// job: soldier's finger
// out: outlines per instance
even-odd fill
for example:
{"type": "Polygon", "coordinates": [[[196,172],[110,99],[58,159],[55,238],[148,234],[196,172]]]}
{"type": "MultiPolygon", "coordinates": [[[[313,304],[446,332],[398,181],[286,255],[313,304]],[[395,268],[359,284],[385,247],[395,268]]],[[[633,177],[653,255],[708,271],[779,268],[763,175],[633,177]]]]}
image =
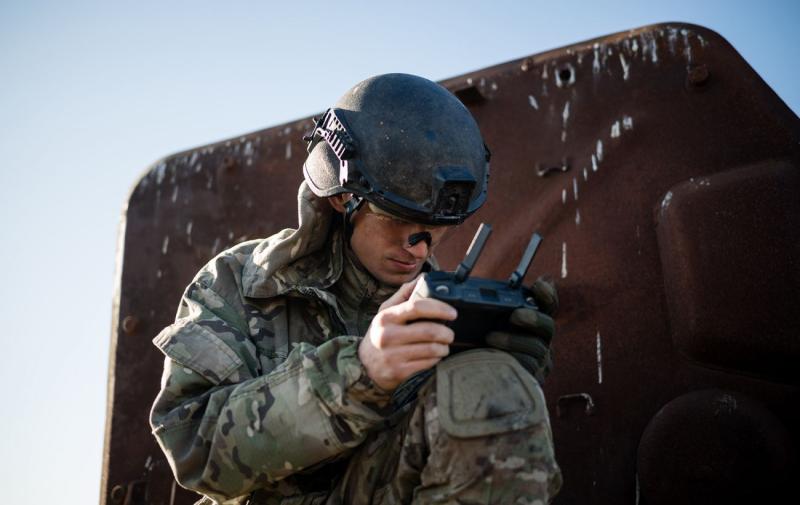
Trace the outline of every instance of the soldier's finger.
{"type": "Polygon", "coordinates": [[[534,298],[541,311],[551,316],[555,315],[558,310],[559,302],[555,284],[552,280],[547,277],[539,277],[530,288],[534,296],[534,298]]]}
{"type": "Polygon", "coordinates": [[[525,330],[549,342],[555,332],[555,324],[553,319],[547,315],[541,312],[526,308],[520,308],[514,310],[511,315],[509,321],[512,325],[525,330]]]}
{"type": "Polygon", "coordinates": [[[394,323],[401,324],[412,321],[423,320],[454,320],[457,316],[457,310],[443,301],[427,298],[423,299],[418,299],[410,300],[386,309],[386,315],[394,323]]]}
{"type": "Polygon", "coordinates": [[[485,337],[485,342],[492,347],[510,352],[522,353],[543,360],[549,351],[548,345],[540,339],[527,334],[511,334],[503,332],[491,332],[485,337]]]}
{"type": "Polygon", "coordinates": [[[449,355],[449,345],[433,342],[417,343],[394,348],[389,359],[399,363],[405,363],[413,361],[442,358],[449,355]]]}
{"type": "Polygon", "coordinates": [[[391,328],[391,331],[385,332],[382,339],[382,346],[386,347],[401,346],[416,343],[434,342],[449,345],[454,340],[454,334],[452,329],[440,323],[433,321],[418,321],[404,325],[396,325],[391,328]]]}
{"type": "Polygon", "coordinates": [[[380,306],[379,310],[383,310],[390,307],[395,306],[408,300],[422,274],[420,274],[412,280],[401,285],[399,289],[380,306]]]}

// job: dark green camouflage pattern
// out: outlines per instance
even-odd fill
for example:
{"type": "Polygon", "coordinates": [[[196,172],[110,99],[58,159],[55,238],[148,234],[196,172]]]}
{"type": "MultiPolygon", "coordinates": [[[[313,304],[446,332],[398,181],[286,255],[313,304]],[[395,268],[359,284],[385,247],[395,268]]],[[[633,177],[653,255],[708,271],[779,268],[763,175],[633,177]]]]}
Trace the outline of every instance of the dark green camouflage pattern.
{"type": "MultiPolygon", "coordinates": [[[[162,331],[153,341],[166,357],[160,392],[151,410],[151,425],[180,485],[206,495],[205,502],[230,504],[395,503],[434,503],[545,503],[561,484],[554,458],[547,414],[538,384],[524,371],[509,380],[529,384],[521,389],[531,401],[523,406],[513,394],[499,395],[491,408],[526,410],[537,415],[500,433],[461,438],[450,436],[441,428],[437,412],[455,397],[449,393],[443,404],[432,379],[424,383],[418,399],[397,410],[389,394],[376,387],[366,375],[356,353],[361,336],[389,291],[356,265],[357,260],[344,253],[340,230],[326,201],[314,197],[303,182],[299,194],[299,229],[285,230],[265,240],[246,242],[218,255],[198,273],[181,300],[175,323],[162,331]]],[[[473,362],[469,367],[491,373],[497,364],[482,368],[473,362]]],[[[449,390],[468,392],[457,384],[449,390]]],[[[492,410],[476,409],[484,416],[492,410]]]]}

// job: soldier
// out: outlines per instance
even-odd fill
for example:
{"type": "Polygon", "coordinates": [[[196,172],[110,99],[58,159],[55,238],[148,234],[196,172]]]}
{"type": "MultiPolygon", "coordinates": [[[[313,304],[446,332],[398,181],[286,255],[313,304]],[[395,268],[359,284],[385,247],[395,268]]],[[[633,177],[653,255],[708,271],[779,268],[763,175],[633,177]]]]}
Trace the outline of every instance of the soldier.
{"type": "MultiPolygon", "coordinates": [[[[459,224],[482,205],[486,196],[490,156],[474,120],[460,101],[436,83],[411,75],[389,74],[364,80],[346,93],[318,122],[308,139],[308,153],[298,197],[299,225],[262,240],[248,241],[220,254],[201,270],[184,293],[175,321],[153,340],[166,357],[161,390],[153,406],[150,422],[180,485],[206,495],[200,503],[248,504],[304,504],[547,503],[561,487],[561,473],[555,461],[549,420],[540,384],[549,369],[553,321],[546,313],[520,308],[511,317],[512,332],[493,332],[489,348],[448,355],[454,332],[440,322],[457,318],[455,308],[434,299],[409,300],[418,273],[437,267],[432,252],[451,225],[459,224]]],[[[537,280],[533,288],[539,307],[552,314],[558,302],[553,285],[537,280]]]]}

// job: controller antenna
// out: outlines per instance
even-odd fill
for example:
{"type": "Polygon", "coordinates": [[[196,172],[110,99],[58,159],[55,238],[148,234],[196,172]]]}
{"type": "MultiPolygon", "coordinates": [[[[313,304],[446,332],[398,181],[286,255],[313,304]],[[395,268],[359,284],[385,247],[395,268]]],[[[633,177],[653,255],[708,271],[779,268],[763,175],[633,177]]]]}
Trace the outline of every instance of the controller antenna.
{"type": "Polygon", "coordinates": [[[532,262],[534,256],[539,246],[542,241],[542,237],[538,233],[534,233],[531,238],[524,252],[517,268],[511,275],[509,279],[509,284],[512,289],[517,289],[521,284],[532,262]]]}
{"type": "Polygon", "coordinates": [[[490,224],[481,223],[467,251],[465,258],[458,266],[454,275],[454,279],[456,283],[464,282],[469,276],[479,257],[492,230],[490,224]]]}

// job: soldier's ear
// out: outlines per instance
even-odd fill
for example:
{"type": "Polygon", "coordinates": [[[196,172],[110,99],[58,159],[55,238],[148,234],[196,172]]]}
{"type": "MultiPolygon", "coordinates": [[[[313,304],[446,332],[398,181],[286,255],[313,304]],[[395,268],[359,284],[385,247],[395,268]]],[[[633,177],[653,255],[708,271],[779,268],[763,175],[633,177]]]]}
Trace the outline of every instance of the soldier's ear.
{"type": "Polygon", "coordinates": [[[338,194],[327,198],[331,206],[338,212],[344,214],[345,212],[345,203],[352,198],[352,194],[347,193],[343,194],[338,194]]]}

